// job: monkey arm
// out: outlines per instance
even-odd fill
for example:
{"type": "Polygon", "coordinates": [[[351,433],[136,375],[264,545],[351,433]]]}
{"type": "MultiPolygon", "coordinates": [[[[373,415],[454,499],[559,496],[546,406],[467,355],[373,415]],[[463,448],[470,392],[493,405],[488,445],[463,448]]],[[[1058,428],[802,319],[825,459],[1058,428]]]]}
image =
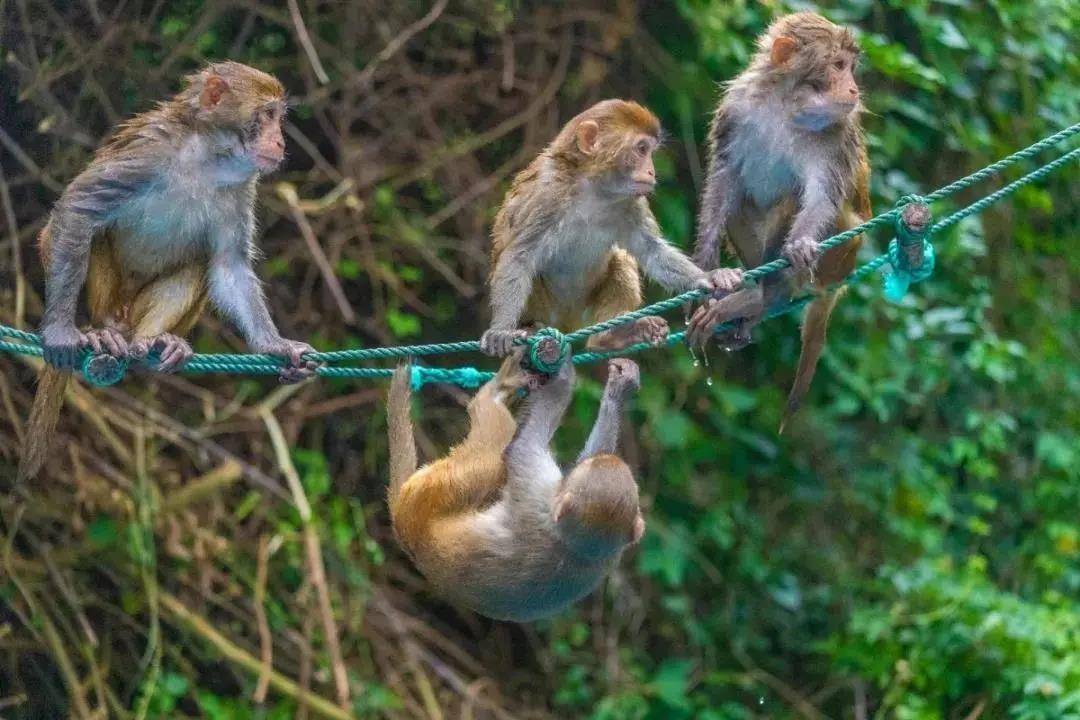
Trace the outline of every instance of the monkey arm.
{"type": "Polygon", "coordinates": [[[491,285],[491,302],[493,317],[490,330],[515,330],[532,292],[534,276],[536,271],[535,252],[519,243],[519,247],[512,247],[503,253],[492,274],[491,285]]]}
{"type": "Polygon", "coordinates": [[[540,456],[550,456],[549,446],[556,430],[560,423],[571,399],[574,377],[573,365],[568,359],[557,376],[549,379],[545,384],[530,395],[527,406],[524,411],[525,419],[519,423],[517,431],[506,452],[506,460],[511,475],[527,474],[540,456]]]}
{"type": "Polygon", "coordinates": [[[685,255],[666,241],[663,236],[653,214],[643,203],[637,207],[640,214],[640,221],[636,224],[638,229],[624,240],[624,246],[639,262],[645,274],[671,291],[681,291],[701,286],[707,282],[707,274],[685,255]]]}
{"type": "Polygon", "coordinates": [[[710,163],[709,169],[701,199],[701,209],[698,222],[698,229],[694,252],[694,261],[700,268],[709,268],[718,267],[720,260],[720,242],[727,234],[728,223],[736,202],[735,198],[740,192],[723,156],[714,156],[710,163]]]}
{"type": "Polygon", "coordinates": [[[115,217],[122,206],[131,201],[140,187],[145,187],[154,181],[153,169],[146,162],[119,157],[106,163],[95,161],[68,186],[58,202],[42,235],[42,255],[46,266],[45,303],[41,329],[45,360],[60,368],[72,368],[77,360],[79,352],[89,341],[77,331],[75,321],[79,295],[87,278],[92,241],[115,217]]]}
{"type": "Polygon", "coordinates": [[[791,230],[784,243],[781,253],[791,261],[793,267],[797,270],[813,266],[817,258],[817,245],[828,231],[835,224],[839,212],[840,194],[839,189],[831,186],[826,178],[812,176],[805,182],[800,199],[800,208],[794,219],[791,230]]]}
{"type": "Polygon", "coordinates": [[[210,263],[209,286],[211,300],[219,311],[235,323],[250,346],[258,352],[270,352],[278,348],[283,340],[270,315],[261,284],[252,267],[251,237],[253,232],[253,221],[249,213],[238,227],[220,229],[218,237],[214,238],[214,253],[210,263]]]}

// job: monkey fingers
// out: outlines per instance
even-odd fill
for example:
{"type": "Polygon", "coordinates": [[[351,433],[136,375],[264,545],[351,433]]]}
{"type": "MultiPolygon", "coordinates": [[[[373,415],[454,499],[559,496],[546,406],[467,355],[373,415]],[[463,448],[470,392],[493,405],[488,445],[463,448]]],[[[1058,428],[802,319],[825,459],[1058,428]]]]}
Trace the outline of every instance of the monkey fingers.
{"type": "Polygon", "coordinates": [[[529,332],[523,330],[487,330],[480,339],[481,350],[487,355],[497,357],[504,357],[512,352],[515,346],[515,341],[527,337],[529,332]]]}
{"type": "Polygon", "coordinates": [[[800,236],[785,243],[781,251],[782,256],[790,262],[793,270],[800,272],[813,269],[819,256],[819,243],[807,236],[800,236]]]}
{"type": "Polygon", "coordinates": [[[702,289],[710,290],[717,294],[727,294],[735,291],[743,284],[743,270],[740,268],[719,268],[708,273],[705,278],[699,286],[702,289]]]}
{"type": "Polygon", "coordinates": [[[283,384],[292,384],[301,382],[315,375],[321,364],[311,360],[304,359],[305,354],[315,352],[314,348],[309,344],[299,341],[282,339],[276,347],[268,351],[271,354],[282,356],[286,359],[286,365],[279,370],[279,381],[283,384]]]}
{"type": "Polygon", "coordinates": [[[762,311],[764,299],[760,286],[753,286],[730,294],[720,299],[711,298],[696,309],[688,324],[686,340],[692,346],[704,346],[713,336],[715,328],[718,324],[742,318],[759,316],[762,311]]]}

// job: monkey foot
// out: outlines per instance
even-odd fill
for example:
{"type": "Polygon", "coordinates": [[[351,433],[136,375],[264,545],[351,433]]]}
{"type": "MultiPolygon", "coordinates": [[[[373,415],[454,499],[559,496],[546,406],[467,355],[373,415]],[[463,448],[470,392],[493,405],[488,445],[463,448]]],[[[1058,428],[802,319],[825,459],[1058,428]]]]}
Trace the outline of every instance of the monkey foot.
{"type": "Polygon", "coordinates": [[[84,333],[85,341],[82,347],[91,349],[96,354],[106,354],[119,359],[126,358],[130,351],[128,343],[121,332],[111,326],[102,328],[90,330],[84,333]]]}
{"type": "Polygon", "coordinates": [[[635,392],[640,389],[640,372],[637,363],[627,358],[614,358],[608,361],[608,370],[607,389],[611,392],[622,395],[635,392]]]}
{"type": "Polygon", "coordinates": [[[631,335],[631,344],[643,342],[655,346],[665,344],[669,334],[669,325],[664,318],[656,316],[648,316],[637,320],[634,324],[631,335]]]}
{"type": "Polygon", "coordinates": [[[150,357],[151,353],[156,354],[156,362],[154,368],[157,372],[172,373],[179,371],[194,355],[193,349],[187,341],[171,333],[163,333],[152,337],[135,339],[131,345],[131,357],[144,360],[150,357]]]}

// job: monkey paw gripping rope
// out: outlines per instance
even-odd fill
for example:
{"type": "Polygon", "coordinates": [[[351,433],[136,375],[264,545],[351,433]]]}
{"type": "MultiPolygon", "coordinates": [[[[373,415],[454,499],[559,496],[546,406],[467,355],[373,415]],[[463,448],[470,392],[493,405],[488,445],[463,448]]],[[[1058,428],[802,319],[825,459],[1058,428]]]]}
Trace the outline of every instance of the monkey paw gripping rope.
{"type": "MultiPolygon", "coordinates": [[[[889,301],[900,302],[911,286],[931,276],[935,266],[935,254],[930,238],[1073,161],[1080,158],[1080,146],[932,224],[929,203],[945,199],[1080,133],[1080,122],[925,196],[906,195],[890,210],[820,243],[822,252],[879,226],[892,225],[896,234],[887,251],[854,270],[840,285],[855,285],[886,265],[890,266],[884,277],[884,294],[889,301]]],[[[517,343],[526,347],[526,360],[536,370],[553,375],[570,358],[573,343],[633,321],[672,310],[704,297],[708,291],[693,290],[565,335],[556,328],[544,328],[517,343]]],[[[325,364],[316,370],[320,376],[334,378],[386,378],[392,375],[393,369],[335,365],[340,362],[357,362],[480,351],[479,341],[465,341],[452,343],[359,349],[309,353],[305,358],[325,364]]],[[[261,354],[197,354],[183,367],[183,373],[278,374],[283,359],[261,354]]],[[[428,383],[448,383],[467,388],[479,387],[494,375],[473,367],[437,368],[413,365],[411,382],[415,390],[428,383]]],[[[81,373],[94,386],[108,386],[121,381],[129,367],[129,361],[87,352],[82,358],[81,373]]],[[[43,353],[38,335],[0,324],[0,351],[41,357],[43,353]]],[[[616,351],[573,354],[573,364],[595,363],[611,357],[636,353],[656,346],[644,342],[616,351]]],[[[745,281],[755,282],[790,265],[781,258],[744,272],[745,281]]],[[[771,317],[796,311],[810,302],[812,296],[804,296],[770,312],[771,317]]],[[[684,341],[685,331],[670,334],[664,346],[671,347],[684,341]]],[[[155,357],[140,365],[153,371],[155,357]]],[[[718,333],[732,328],[727,322],[715,328],[718,333]]]]}

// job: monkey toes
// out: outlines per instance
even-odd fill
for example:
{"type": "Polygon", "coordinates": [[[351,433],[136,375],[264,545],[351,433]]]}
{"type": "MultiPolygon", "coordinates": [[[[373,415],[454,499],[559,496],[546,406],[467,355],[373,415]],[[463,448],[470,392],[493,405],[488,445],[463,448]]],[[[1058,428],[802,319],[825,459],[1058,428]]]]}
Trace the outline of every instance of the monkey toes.
{"type": "Polygon", "coordinates": [[[90,330],[84,334],[85,341],[83,346],[89,348],[96,354],[104,353],[117,358],[126,358],[129,353],[129,347],[127,341],[119,331],[110,327],[90,330]]]}
{"type": "Polygon", "coordinates": [[[664,318],[656,316],[650,316],[638,319],[635,323],[631,339],[631,344],[644,342],[656,346],[661,345],[667,340],[669,333],[669,327],[667,322],[664,318]]]}
{"type": "Polygon", "coordinates": [[[179,371],[194,355],[193,349],[187,341],[180,337],[169,333],[164,333],[148,338],[138,338],[131,343],[131,356],[138,359],[147,359],[152,351],[157,356],[154,368],[157,372],[172,373],[179,371]]]}
{"type": "Polygon", "coordinates": [[[781,255],[790,262],[793,269],[799,272],[812,269],[816,264],[819,252],[819,243],[809,237],[803,236],[789,241],[783,246],[781,255]]]}

